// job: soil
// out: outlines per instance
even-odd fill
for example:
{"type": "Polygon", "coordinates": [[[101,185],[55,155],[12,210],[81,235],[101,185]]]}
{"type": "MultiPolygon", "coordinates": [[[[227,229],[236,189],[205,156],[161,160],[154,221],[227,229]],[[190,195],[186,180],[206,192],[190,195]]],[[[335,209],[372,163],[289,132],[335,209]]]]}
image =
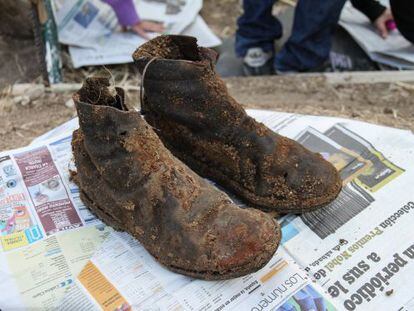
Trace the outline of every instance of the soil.
{"type": "Polygon", "coordinates": [[[241,0],[205,0],[203,3],[203,7],[201,13],[202,16],[210,27],[218,36],[222,38],[226,38],[234,34],[236,27],[237,18],[239,17],[242,12],[241,0]]]}
{"type": "MultiPolygon", "coordinates": [[[[375,84],[350,84],[333,86],[327,83],[322,77],[306,79],[296,76],[275,77],[243,78],[235,78],[225,79],[230,92],[245,108],[252,108],[265,109],[304,114],[346,117],[399,128],[414,130],[414,86],[406,84],[402,85],[385,83],[375,84]]],[[[26,145],[36,137],[75,116],[75,111],[73,107],[68,107],[64,104],[71,98],[71,94],[47,94],[25,106],[13,102],[13,98],[7,97],[0,99],[0,150],[15,148],[26,145]]],[[[139,97],[137,92],[128,92],[129,102],[138,105],[139,97]]]]}
{"type": "Polygon", "coordinates": [[[326,82],[324,78],[304,78],[299,75],[295,76],[251,78],[231,78],[226,80],[229,90],[245,107],[275,110],[295,113],[317,115],[336,116],[360,120],[393,127],[414,130],[414,89],[413,84],[384,83],[368,84],[346,84],[334,86],[326,82]]]}
{"type": "Polygon", "coordinates": [[[63,123],[75,116],[75,112],[74,108],[67,108],[64,103],[72,95],[68,94],[55,96],[57,95],[48,94],[25,106],[13,102],[13,98],[7,97],[0,100],[0,151],[24,146],[30,143],[36,137],[63,123]]]}

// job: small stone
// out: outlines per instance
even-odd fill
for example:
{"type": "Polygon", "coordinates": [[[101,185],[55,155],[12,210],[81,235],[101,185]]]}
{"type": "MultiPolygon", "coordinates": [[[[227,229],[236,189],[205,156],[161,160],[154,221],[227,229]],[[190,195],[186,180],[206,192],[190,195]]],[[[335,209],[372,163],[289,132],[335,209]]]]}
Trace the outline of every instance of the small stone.
{"type": "Polygon", "coordinates": [[[138,226],[135,226],[135,233],[139,235],[143,235],[144,234],[144,230],[138,226]]]}
{"type": "Polygon", "coordinates": [[[386,291],[385,295],[386,293],[386,296],[391,296],[393,294],[394,290],[392,289],[391,288],[390,290],[386,291]]]}
{"type": "Polygon", "coordinates": [[[13,102],[16,104],[20,104],[20,105],[24,106],[28,105],[31,101],[29,97],[25,95],[21,95],[23,96],[16,96],[13,98],[13,102]]]}
{"type": "Polygon", "coordinates": [[[124,208],[129,211],[133,211],[135,208],[135,206],[132,202],[128,201],[124,204],[124,208]]]}
{"type": "Polygon", "coordinates": [[[65,102],[65,106],[68,108],[74,108],[75,105],[73,99],[70,99],[65,102]]]}
{"type": "Polygon", "coordinates": [[[33,87],[28,90],[27,95],[32,101],[38,99],[43,96],[44,92],[43,87],[33,87]]]}
{"type": "Polygon", "coordinates": [[[22,100],[22,96],[14,96],[16,97],[12,97],[14,98],[12,99],[14,104],[20,104],[21,100],[22,100]]]}
{"type": "Polygon", "coordinates": [[[1,111],[6,112],[11,112],[12,110],[15,105],[12,99],[8,97],[0,99],[0,113],[1,111]]]}

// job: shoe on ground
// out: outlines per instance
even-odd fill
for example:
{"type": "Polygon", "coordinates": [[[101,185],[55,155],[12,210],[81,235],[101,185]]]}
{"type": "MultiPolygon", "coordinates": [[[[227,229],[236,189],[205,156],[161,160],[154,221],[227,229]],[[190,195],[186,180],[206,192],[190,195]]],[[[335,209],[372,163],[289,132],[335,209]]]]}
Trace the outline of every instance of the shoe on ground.
{"type": "Polygon", "coordinates": [[[255,48],[251,48],[248,50],[246,55],[243,59],[243,71],[246,76],[255,76],[270,75],[274,74],[273,63],[273,52],[264,52],[261,48],[257,47],[255,48]]]}

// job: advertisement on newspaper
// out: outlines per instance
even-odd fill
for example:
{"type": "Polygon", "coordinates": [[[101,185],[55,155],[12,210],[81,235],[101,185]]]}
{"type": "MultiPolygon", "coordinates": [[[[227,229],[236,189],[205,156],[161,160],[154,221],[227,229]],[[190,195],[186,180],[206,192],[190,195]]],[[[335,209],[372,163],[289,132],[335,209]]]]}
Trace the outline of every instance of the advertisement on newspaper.
{"type": "Polygon", "coordinates": [[[69,198],[67,190],[53,160],[51,155],[47,147],[42,147],[14,155],[16,161],[31,199],[44,230],[47,235],[60,231],[79,227],[83,225],[79,216],[73,204],[69,198]]]}
{"type": "Polygon", "coordinates": [[[43,238],[43,234],[37,222],[36,213],[33,209],[25,189],[21,176],[19,175],[17,167],[9,155],[0,156],[0,233],[1,249],[8,250],[28,245],[38,240],[43,238]]]}

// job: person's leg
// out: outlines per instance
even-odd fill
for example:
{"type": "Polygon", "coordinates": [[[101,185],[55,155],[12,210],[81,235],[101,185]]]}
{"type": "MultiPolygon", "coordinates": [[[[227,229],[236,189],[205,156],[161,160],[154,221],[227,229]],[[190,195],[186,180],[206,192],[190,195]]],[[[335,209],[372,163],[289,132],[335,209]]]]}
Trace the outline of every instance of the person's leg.
{"type": "Polygon", "coordinates": [[[331,46],[331,37],[334,31],[340,16],[341,11],[346,1],[347,0],[299,0],[295,12],[294,22],[291,36],[275,59],[275,69],[280,72],[301,72],[314,69],[322,65],[328,58],[331,46]]]}
{"type": "Polygon", "coordinates": [[[265,52],[269,52],[274,53],[274,40],[280,38],[282,35],[282,25],[272,14],[272,8],[276,0],[243,0],[243,6],[244,12],[237,21],[238,27],[236,34],[236,44],[235,46],[237,57],[244,57],[250,48],[260,48],[265,52]]]}

